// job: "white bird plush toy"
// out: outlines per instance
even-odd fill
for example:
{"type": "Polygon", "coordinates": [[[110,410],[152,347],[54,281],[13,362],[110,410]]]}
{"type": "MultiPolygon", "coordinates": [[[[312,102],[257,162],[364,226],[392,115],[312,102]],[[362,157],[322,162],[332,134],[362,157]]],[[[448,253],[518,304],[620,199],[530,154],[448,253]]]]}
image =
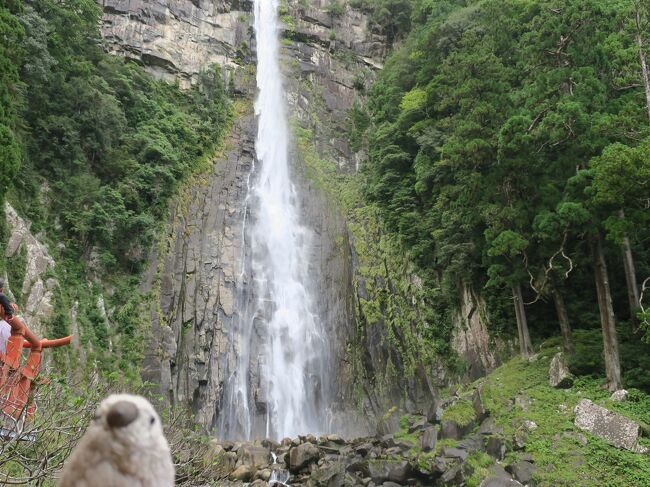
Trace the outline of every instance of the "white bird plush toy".
{"type": "Polygon", "coordinates": [[[144,397],[125,394],[116,394],[108,397],[99,406],[94,420],[74,450],[66,464],[59,485],[61,487],[169,487],[175,485],[175,471],[168,443],[164,436],[161,421],[152,405],[144,397]]]}

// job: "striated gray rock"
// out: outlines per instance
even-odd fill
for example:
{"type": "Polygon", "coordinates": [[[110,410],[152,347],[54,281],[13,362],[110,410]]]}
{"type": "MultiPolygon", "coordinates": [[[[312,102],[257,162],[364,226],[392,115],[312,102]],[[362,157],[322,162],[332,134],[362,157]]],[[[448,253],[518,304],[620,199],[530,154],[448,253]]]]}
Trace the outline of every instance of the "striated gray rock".
{"type": "Polygon", "coordinates": [[[504,346],[494,342],[489,335],[487,327],[487,310],[485,302],[479,294],[469,286],[465,285],[460,291],[460,307],[454,319],[455,326],[452,341],[452,346],[456,352],[467,360],[468,364],[467,376],[470,380],[474,380],[485,375],[495,369],[498,363],[496,351],[504,346]]]}
{"type": "Polygon", "coordinates": [[[442,402],[438,397],[434,397],[429,406],[427,413],[427,420],[431,423],[438,423],[441,421],[443,412],[443,406],[442,402]]]}
{"type": "Polygon", "coordinates": [[[216,406],[220,403],[226,371],[226,362],[235,360],[228,330],[233,318],[236,274],[238,270],[242,250],[241,229],[243,218],[243,200],[246,195],[246,177],[251,168],[254,155],[255,123],[251,112],[236,121],[226,143],[230,149],[215,162],[211,172],[195,179],[185,192],[182,199],[171,211],[171,222],[150,259],[150,267],[143,285],[143,291],[153,291],[158,297],[151,310],[152,332],[145,353],[142,369],[143,379],[159,384],[160,391],[170,402],[191,404],[197,421],[208,429],[216,427],[216,406]]]}
{"type": "Polygon", "coordinates": [[[469,453],[465,450],[458,448],[444,447],[442,451],[442,454],[447,457],[453,458],[457,458],[463,461],[467,458],[468,454],[469,453]]]}
{"type": "Polygon", "coordinates": [[[640,430],[640,424],[622,415],[615,413],[595,404],[590,399],[582,399],[575,408],[574,412],[576,413],[575,424],[577,427],[603,439],[614,446],[632,451],[639,451],[638,439],[640,430]]]}
{"type": "Polygon", "coordinates": [[[562,352],[558,352],[553,358],[550,365],[549,374],[549,383],[552,387],[559,388],[569,388],[573,383],[573,377],[570,372],[564,356],[562,352]]]}
{"type": "Polygon", "coordinates": [[[477,387],[474,391],[472,397],[472,403],[475,413],[477,421],[481,422],[487,417],[489,413],[485,407],[482,400],[480,387],[477,387]]]}
{"type": "Polygon", "coordinates": [[[422,433],[420,440],[420,446],[424,452],[428,452],[434,450],[436,446],[438,430],[434,427],[427,427],[422,433]]]}
{"type": "Polygon", "coordinates": [[[239,71],[250,55],[251,33],[249,29],[252,1],[169,0],[96,0],[103,8],[101,32],[108,51],[138,61],[155,77],[169,81],[179,81],[182,87],[197,82],[200,72],[213,64],[219,64],[228,73],[239,71]]]}

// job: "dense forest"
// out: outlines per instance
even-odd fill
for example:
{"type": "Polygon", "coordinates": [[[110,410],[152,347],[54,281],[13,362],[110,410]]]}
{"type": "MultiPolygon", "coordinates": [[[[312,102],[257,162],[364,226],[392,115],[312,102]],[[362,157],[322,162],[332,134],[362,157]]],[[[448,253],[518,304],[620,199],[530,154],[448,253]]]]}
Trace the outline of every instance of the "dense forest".
{"type": "Polygon", "coordinates": [[[375,2],[364,5],[376,17],[395,11],[410,12],[410,16],[394,16],[390,34],[396,48],[368,95],[368,104],[359,104],[351,111],[351,142],[358,143],[365,135],[370,154],[363,170],[367,201],[378,206],[385,225],[404,244],[430,286],[439,288],[452,308],[462,282],[480,287],[488,302],[493,333],[509,335],[515,322],[522,356],[528,357],[540,340],[561,334],[563,349],[575,353],[573,367],[577,372],[606,375],[609,387],[615,390],[625,384],[647,387],[648,314],[644,312],[642,295],[650,275],[650,86],[647,63],[649,3],[640,1],[484,1],[375,2]]]}

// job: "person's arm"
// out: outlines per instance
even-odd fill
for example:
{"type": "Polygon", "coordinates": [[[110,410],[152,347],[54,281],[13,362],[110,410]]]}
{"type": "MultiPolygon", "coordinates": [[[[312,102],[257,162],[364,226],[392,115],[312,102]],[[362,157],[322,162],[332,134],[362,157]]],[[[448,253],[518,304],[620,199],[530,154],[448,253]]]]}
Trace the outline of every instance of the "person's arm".
{"type": "Polygon", "coordinates": [[[4,309],[6,318],[10,318],[12,317],[14,313],[14,309],[11,304],[9,300],[4,293],[0,293],[0,304],[4,309]]]}

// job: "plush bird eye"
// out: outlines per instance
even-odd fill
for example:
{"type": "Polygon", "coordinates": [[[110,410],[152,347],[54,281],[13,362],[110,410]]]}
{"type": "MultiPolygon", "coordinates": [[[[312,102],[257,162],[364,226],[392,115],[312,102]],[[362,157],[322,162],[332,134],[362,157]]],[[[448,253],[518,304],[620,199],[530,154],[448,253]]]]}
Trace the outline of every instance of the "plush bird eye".
{"type": "Polygon", "coordinates": [[[153,417],[150,417],[150,425],[153,425],[155,422],[155,417],[151,416],[153,417]]]}

